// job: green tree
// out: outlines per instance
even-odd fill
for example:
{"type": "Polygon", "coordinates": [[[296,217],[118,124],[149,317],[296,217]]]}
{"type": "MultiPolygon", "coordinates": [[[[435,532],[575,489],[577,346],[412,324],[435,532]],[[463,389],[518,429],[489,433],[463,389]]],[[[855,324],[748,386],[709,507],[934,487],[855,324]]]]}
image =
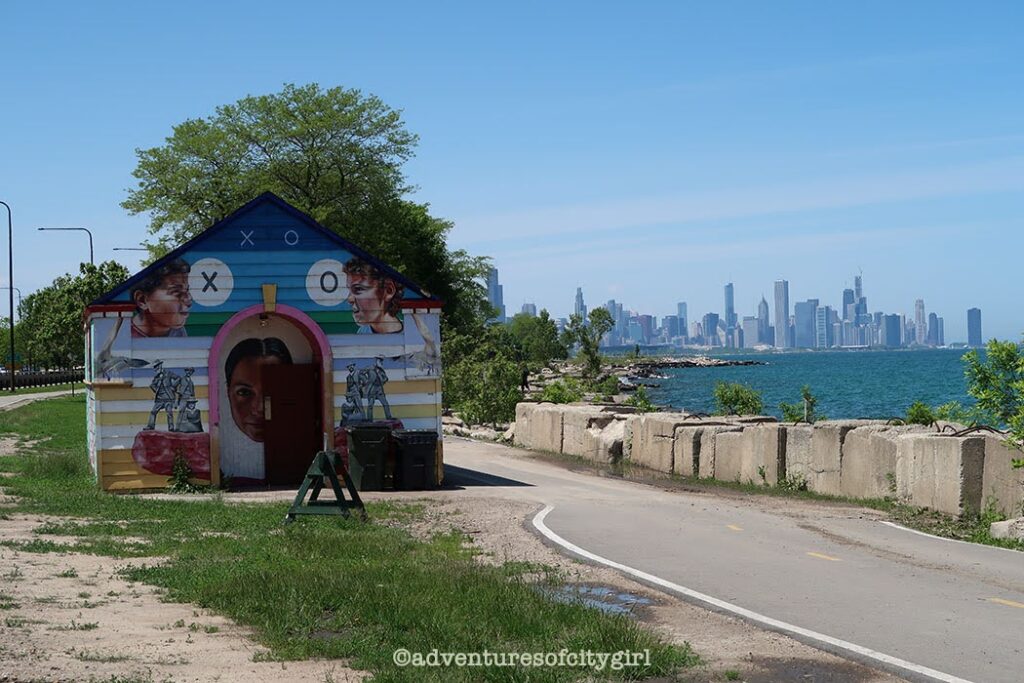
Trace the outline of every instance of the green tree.
{"type": "Polygon", "coordinates": [[[522,350],[524,360],[537,365],[547,365],[551,360],[568,358],[568,351],[560,339],[558,334],[557,327],[546,309],[542,309],[537,317],[522,313],[513,316],[508,326],[512,336],[516,339],[522,350]]]}
{"type": "Polygon", "coordinates": [[[937,417],[935,411],[928,405],[921,401],[916,401],[908,408],[905,420],[907,424],[930,425],[936,421],[937,417]]]}
{"type": "Polygon", "coordinates": [[[587,377],[594,378],[601,372],[601,357],[599,352],[600,342],[603,336],[609,332],[614,326],[614,322],[608,310],[602,307],[598,307],[589,312],[589,320],[585,321],[582,317],[576,314],[572,314],[567,330],[567,337],[578,345],[578,352],[583,365],[583,372],[587,377]]]}
{"type": "Polygon", "coordinates": [[[66,274],[55,279],[50,285],[35,292],[24,298],[19,308],[19,321],[16,329],[23,328],[24,347],[21,352],[32,357],[32,364],[42,367],[65,367],[69,365],[80,365],[84,363],[84,342],[83,313],[86,306],[95,299],[127,279],[129,272],[114,260],[97,265],[83,263],[77,276],[66,274]]]}
{"type": "Polygon", "coordinates": [[[445,342],[442,348],[445,370],[442,377],[444,404],[458,411],[468,422],[476,424],[506,422],[514,419],[516,403],[523,397],[519,389],[520,374],[518,352],[513,338],[504,325],[491,325],[474,334],[453,333],[445,342]]]}
{"type": "Polygon", "coordinates": [[[756,415],[763,413],[763,400],[760,393],[749,386],[738,383],[720,382],[715,385],[714,394],[716,406],[716,414],[723,415],[756,415]]]}
{"type": "Polygon", "coordinates": [[[804,421],[813,423],[825,417],[816,415],[816,407],[818,400],[811,391],[809,385],[804,385],[801,389],[801,402],[793,404],[782,402],[779,404],[779,408],[782,413],[783,421],[790,422],[795,422],[804,421]]]}
{"type": "Polygon", "coordinates": [[[211,117],[187,120],[175,126],[163,146],[137,150],[136,185],[121,205],[132,214],[148,213],[154,242],[148,245],[154,258],[190,238],[266,190],[274,192],[333,231],[390,264],[444,301],[445,326],[466,329],[490,314],[483,280],[488,260],[448,249],[445,240],[453,224],[430,215],[428,205],[409,201],[402,166],[413,154],[418,137],[406,130],[401,114],[375,97],[340,87],[325,89],[314,83],[300,86],[287,84],[280,93],[246,97],[235,103],[217,107],[211,117]]]}

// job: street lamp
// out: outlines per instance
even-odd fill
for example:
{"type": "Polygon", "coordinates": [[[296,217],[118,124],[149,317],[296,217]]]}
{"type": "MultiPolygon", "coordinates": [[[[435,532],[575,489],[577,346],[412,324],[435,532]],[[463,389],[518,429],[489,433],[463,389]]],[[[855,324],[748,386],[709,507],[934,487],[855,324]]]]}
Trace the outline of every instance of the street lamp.
{"type": "Polygon", "coordinates": [[[54,230],[61,231],[83,231],[87,233],[89,238],[90,260],[90,264],[94,265],[93,246],[93,237],[91,232],[89,229],[82,227],[39,227],[38,231],[50,231],[54,230]]]}
{"type": "Polygon", "coordinates": [[[9,327],[9,340],[11,364],[10,379],[10,390],[13,394],[15,390],[14,365],[15,361],[14,318],[14,300],[13,277],[13,243],[12,212],[10,207],[6,202],[0,201],[7,210],[8,215],[9,249],[9,281],[10,285],[9,294],[10,319],[11,323],[9,327]]]}

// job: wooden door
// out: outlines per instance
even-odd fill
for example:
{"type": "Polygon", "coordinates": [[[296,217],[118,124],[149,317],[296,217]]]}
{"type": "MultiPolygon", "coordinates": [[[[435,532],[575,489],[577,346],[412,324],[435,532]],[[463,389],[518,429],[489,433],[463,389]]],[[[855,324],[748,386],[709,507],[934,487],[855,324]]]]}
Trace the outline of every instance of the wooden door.
{"type": "Polygon", "coordinates": [[[320,371],[317,365],[273,365],[262,366],[262,381],[264,396],[264,415],[265,419],[264,444],[265,470],[268,484],[281,485],[299,485],[317,452],[322,450],[323,438],[320,371]]]}

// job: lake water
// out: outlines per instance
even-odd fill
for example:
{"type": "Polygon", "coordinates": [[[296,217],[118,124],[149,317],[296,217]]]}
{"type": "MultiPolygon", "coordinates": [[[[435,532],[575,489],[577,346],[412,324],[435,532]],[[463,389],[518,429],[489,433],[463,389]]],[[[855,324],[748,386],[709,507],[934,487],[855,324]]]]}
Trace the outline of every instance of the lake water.
{"type": "Polygon", "coordinates": [[[666,404],[692,412],[712,412],[714,408],[713,390],[718,381],[745,383],[762,393],[767,414],[779,416],[779,402],[800,403],[801,386],[807,384],[818,399],[818,413],[830,418],[889,417],[904,415],[908,406],[918,400],[934,406],[955,400],[968,405],[974,403],[967,394],[962,361],[964,350],[935,349],[907,351],[836,351],[773,353],[722,356],[726,358],[764,361],[766,365],[726,367],[665,369],[661,371],[668,379],[651,380],[662,386],[649,389],[650,399],[661,406],[666,404]]]}

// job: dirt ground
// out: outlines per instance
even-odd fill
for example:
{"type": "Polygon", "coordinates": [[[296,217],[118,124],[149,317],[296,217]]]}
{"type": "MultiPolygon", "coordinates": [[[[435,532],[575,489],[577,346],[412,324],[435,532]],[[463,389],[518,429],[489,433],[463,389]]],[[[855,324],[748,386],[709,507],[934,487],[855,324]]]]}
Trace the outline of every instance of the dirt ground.
{"type": "MultiPolygon", "coordinates": [[[[185,604],[162,602],[157,589],[124,580],[117,571],[130,561],[71,553],[27,553],[0,546],[0,681],[359,681],[367,676],[338,661],[259,662],[263,648],[254,641],[249,630],[213,613],[185,604]]],[[[741,680],[750,682],[787,681],[871,683],[902,680],[843,659],[733,617],[712,612],[628,579],[611,569],[581,563],[544,544],[527,526],[538,508],[529,503],[490,496],[454,495],[442,490],[428,495],[431,503],[410,530],[420,538],[455,528],[468,535],[480,551],[479,560],[486,563],[529,562],[553,567],[565,581],[636,600],[625,604],[634,617],[675,643],[689,642],[705,663],[687,678],[693,681],[741,680]]],[[[0,540],[32,540],[35,527],[55,519],[11,513],[0,521],[0,540]]],[[[286,500],[288,492],[229,495],[232,500],[286,500]]],[[[13,451],[17,444],[0,438],[0,455],[13,451]]],[[[160,562],[159,558],[132,559],[133,564],[160,562]]],[[[0,496],[0,512],[12,502],[0,496]]]]}

